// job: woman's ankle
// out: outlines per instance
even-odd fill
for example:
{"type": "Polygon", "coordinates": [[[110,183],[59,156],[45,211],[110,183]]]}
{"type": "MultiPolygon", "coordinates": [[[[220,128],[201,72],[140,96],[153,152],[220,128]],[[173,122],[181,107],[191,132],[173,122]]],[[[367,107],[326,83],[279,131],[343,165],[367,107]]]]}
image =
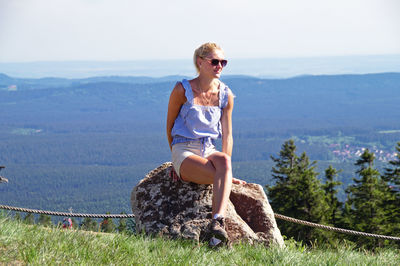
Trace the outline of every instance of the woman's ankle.
{"type": "Polygon", "coordinates": [[[219,213],[215,213],[213,216],[213,219],[219,219],[224,218],[224,215],[223,215],[219,213]]]}

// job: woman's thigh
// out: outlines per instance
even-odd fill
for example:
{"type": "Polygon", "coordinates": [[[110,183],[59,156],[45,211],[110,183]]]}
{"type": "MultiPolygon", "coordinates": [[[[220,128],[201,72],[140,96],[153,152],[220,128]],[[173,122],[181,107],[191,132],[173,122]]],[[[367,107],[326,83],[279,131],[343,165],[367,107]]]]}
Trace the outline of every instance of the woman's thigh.
{"type": "Polygon", "coordinates": [[[215,152],[206,158],[196,155],[191,155],[184,159],[181,165],[180,170],[180,175],[183,180],[193,182],[199,184],[213,184],[216,171],[216,168],[221,169],[226,166],[227,162],[225,160],[226,154],[219,152],[215,152]]]}
{"type": "Polygon", "coordinates": [[[199,184],[213,184],[215,172],[215,168],[210,160],[197,155],[191,155],[184,159],[180,167],[180,175],[183,180],[189,182],[193,182],[199,184]]]}

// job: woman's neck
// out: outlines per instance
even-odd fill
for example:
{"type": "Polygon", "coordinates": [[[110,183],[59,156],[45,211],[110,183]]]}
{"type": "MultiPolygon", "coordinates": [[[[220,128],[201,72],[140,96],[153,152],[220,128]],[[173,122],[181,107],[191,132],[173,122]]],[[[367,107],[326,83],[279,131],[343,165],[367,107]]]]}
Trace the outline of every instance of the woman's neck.
{"type": "Polygon", "coordinates": [[[211,78],[205,77],[201,75],[200,74],[197,78],[198,85],[199,87],[203,92],[211,90],[216,87],[218,86],[219,80],[216,78],[211,78]]]}

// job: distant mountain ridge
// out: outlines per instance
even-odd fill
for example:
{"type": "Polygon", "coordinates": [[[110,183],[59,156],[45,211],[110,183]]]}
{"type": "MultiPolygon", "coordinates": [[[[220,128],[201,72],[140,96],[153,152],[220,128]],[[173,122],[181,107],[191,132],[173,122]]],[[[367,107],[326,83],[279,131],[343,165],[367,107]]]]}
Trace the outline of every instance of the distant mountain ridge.
{"type": "Polygon", "coordinates": [[[80,78],[74,79],[54,77],[36,78],[38,79],[30,78],[14,78],[0,72],[0,87],[5,86],[16,85],[21,87],[24,89],[36,89],[40,88],[61,87],[65,87],[80,84],[108,82],[126,83],[133,84],[143,84],[163,82],[175,80],[180,80],[188,77],[182,76],[168,76],[157,78],[153,77],[139,76],[102,76],[86,78],[80,78]]]}
{"type": "MultiPolygon", "coordinates": [[[[264,78],[283,78],[292,77],[307,74],[316,75],[331,74],[329,75],[346,74],[383,73],[388,72],[400,72],[400,54],[388,54],[384,55],[360,55],[313,57],[281,58],[231,58],[227,54],[229,62],[228,67],[224,70],[224,74],[229,75],[246,75],[264,78]]],[[[161,77],[171,75],[175,75],[192,76],[196,75],[191,58],[184,59],[154,60],[112,61],[54,61],[22,62],[0,62],[0,73],[5,73],[10,76],[35,78],[50,77],[82,78],[98,76],[108,76],[112,75],[129,76],[142,76],[161,77]]]]}
{"type": "MultiPolygon", "coordinates": [[[[0,86],[6,86],[15,85],[22,86],[33,89],[34,88],[61,87],[70,86],[80,84],[108,82],[126,83],[133,84],[144,84],[177,81],[184,79],[190,79],[190,76],[177,75],[173,75],[161,77],[137,76],[120,76],[116,75],[108,76],[98,76],[86,78],[65,78],[55,77],[33,78],[18,78],[12,77],[3,73],[0,73],[0,86]]],[[[386,72],[384,73],[352,74],[324,75],[302,75],[285,78],[265,78],[246,75],[223,75],[220,80],[234,81],[242,79],[247,80],[269,80],[271,81],[276,80],[280,81],[287,80],[294,80],[315,79],[316,77],[323,78],[331,78],[335,79],[340,78],[351,80],[363,77],[395,77],[400,74],[400,72],[386,72]]]]}
{"type": "MultiPolygon", "coordinates": [[[[235,119],[244,123],[256,123],[252,126],[258,127],[261,122],[272,127],[279,126],[284,121],[292,124],[292,128],[302,127],[301,123],[308,127],[312,124],[322,127],[356,124],[364,126],[370,125],[397,124],[400,116],[400,108],[396,108],[400,100],[400,73],[378,73],[380,74],[302,76],[283,79],[264,79],[248,76],[225,76],[221,78],[232,90],[236,96],[235,107],[235,119]]],[[[181,76],[169,76],[160,78],[144,77],[121,77],[117,76],[76,79],[53,78],[27,79],[13,78],[3,74],[0,77],[0,103],[9,105],[7,110],[15,112],[10,116],[38,113],[45,121],[50,114],[61,113],[77,117],[91,113],[86,110],[97,110],[104,114],[111,114],[115,112],[124,112],[142,114],[141,119],[161,123],[165,116],[159,116],[157,112],[165,112],[169,94],[176,82],[187,77],[181,76]],[[12,85],[16,85],[11,92],[3,89],[12,85]]],[[[245,126],[249,128],[254,131],[253,127],[245,126]]],[[[3,119],[10,115],[6,114],[3,119]]]]}

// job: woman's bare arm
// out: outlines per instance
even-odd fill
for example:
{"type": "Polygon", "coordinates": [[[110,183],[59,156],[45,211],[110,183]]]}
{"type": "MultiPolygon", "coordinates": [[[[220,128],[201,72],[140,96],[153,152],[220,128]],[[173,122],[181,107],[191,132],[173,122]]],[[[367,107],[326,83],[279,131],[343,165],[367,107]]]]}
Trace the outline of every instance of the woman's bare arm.
{"type": "MultiPolygon", "coordinates": [[[[232,114],[234,102],[234,97],[232,93],[229,93],[228,98],[228,102],[227,106],[223,109],[223,114],[221,119],[222,129],[222,151],[230,156],[232,156],[233,143],[232,128],[232,114]]],[[[246,181],[238,179],[233,177],[231,181],[235,184],[246,184],[246,181]]]]}
{"type": "Polygon", "coordinates": [[[227,106],[223,109],[223,113],[221,118],[222,132],[222,152],[226,153],[227,155],[232,156],[233,141],[232,132],[232,114],[234,102],[233,96],[230,92],[228,95],[228,102],[227,106]]]}
{"type": "Polygon", "coordinates": [[[186,102],[185,91],[181,83],[177,83],[172,91],[170,95],[168,107],[167,120],[166,126],[167,136],[170,148],[172,151],[172,137],[171,133],[175,120],[177,117],[179,113],[181,106],[186,102]]]}

